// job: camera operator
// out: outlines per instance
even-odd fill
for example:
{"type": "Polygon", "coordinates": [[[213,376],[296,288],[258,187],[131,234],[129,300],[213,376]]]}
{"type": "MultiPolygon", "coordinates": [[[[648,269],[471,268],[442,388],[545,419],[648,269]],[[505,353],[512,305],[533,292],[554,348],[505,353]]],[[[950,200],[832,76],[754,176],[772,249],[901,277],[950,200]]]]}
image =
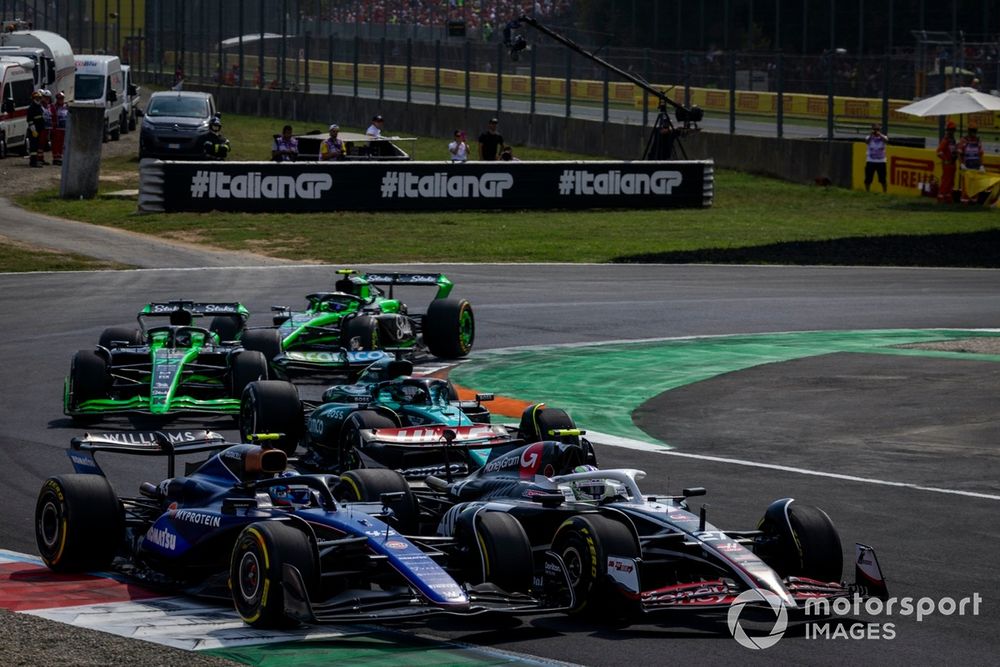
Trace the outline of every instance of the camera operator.
{"type": "Polygon", "coordinates": [[[865,140],[867,147],[867,151],[864,182],[866,191],[870,191],[870,187],[874,176],[877,175],[883,191],[887,193],[886,166],[886,151],[889,138],[881,132],[881,123],[874,123],[871,132],[865,140]]]}

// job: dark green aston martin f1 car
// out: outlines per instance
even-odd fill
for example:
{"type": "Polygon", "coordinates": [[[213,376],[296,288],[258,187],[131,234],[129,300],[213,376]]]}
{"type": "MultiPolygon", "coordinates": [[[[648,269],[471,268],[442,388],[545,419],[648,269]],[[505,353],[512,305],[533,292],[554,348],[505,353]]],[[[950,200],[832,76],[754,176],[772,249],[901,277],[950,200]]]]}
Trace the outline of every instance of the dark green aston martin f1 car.
{"type": "Polygon", "coordinates": [[[393,357],[417,360],[427,355],[445,359],[463,358],[471,351],[475,336],[475,321],[472,306],[467,300],[449,297],[454,285],[444,274],[424,273],[361,273],[348,269],[341,269],[333,291],[308,294],[305,311],[293,311],[286,306],[274,307],[274,328],[246,329],[241,339],[245,348],[263,353],[279,376],[311,374],[352,376],[380,359],[393,357]],[[394,293],[394,287],[432,286],[437,290],[425,313],[413,313],[394,293]]]}
{"type": "Polygon", "coordinates": [[[237,303],[198,303],[187,300],[147,304],[138,314],[139,327],[112,327],[104,331],[96,348],[78,351],[74,357],[64,390],[64,412],[80,422],[99,420],[102,416],[131,413],[155,415],[171,415],[179,413],[239,414],[241,393],[248,383],[268,376],[268,362],[260,352],[244,350],[237,339],[249,316],[246,308],[237,303]]]}

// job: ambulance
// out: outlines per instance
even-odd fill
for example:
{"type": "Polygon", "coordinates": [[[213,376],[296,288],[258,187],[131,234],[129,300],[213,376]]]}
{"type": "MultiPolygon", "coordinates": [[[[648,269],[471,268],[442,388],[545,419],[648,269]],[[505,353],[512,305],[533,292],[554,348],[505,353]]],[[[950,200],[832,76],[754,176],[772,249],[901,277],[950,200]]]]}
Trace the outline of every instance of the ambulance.
{"type": "Polygon", "coordinates": [[[126,95],[124,79],[119,58],[115,56],[101,55],[76,55],[75,96],[74,101],[77,106],[95,106],[105,108],[104,140],[119,140],[122,130],[121,123],[124,113],[124,103],[126,95]]]}
{"type": "Polygon", "coordinates": [[[27,111],[34,88],[34,62],[28,58],[12,57],[0,57],[0,158],[6,158],[9,153],[16,152],[21,155],[27,155],[28,148],[27,137],[27,111]]]}
{"type": "MultiPolygon", "coordinates": [[[[0,34],[0,50],[10,52],[18,49],[36,61],[36,88],[47,88],[54,94],[64,91],[67,101],[72,100],[74,91],[75,63],[73,52],[68,41],[56,33],[40,30],[20,30],[0,34]]],[[[5,55],[0,51],[0,58],[5,55]]]]}

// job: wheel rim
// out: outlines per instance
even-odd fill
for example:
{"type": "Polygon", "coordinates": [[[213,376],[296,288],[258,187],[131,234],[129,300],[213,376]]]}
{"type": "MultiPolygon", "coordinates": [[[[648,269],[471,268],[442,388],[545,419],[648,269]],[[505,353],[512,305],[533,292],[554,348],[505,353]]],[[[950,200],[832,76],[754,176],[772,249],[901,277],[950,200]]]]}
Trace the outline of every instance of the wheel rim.
{"type": "Polygon", "coordinates": [[[39,531],[43,542],[48,549],[55,549],[59,541],[61,530],[60,512],[54,501],[50,500],[45,503],[42,509],[39,521],[39,531]]]}
{"type": "Polygon", "coordinates": [[[472,346],[474,335],[474,321],[471,311],[467,308],[463,308],[462,312],[459,319],[459,341],[461,346],[464,351],[470,350],[472,346]]]}
{"type": "Polygon", "coordinates": [[[248,602],[255,602],[260,591],[262,579],[259,560],[255,552],[249,551],[243,554],[240,561],[238,582],[241,596],[248,602]]]}
{"type": "Polygon", "coordinates": [[[563,551],[561,555],[567,570],[571,586],[575,589],[580,585],[584,568],[584,561],[582,555],[577,547],[573,545],[569,545],[563,551]]]}

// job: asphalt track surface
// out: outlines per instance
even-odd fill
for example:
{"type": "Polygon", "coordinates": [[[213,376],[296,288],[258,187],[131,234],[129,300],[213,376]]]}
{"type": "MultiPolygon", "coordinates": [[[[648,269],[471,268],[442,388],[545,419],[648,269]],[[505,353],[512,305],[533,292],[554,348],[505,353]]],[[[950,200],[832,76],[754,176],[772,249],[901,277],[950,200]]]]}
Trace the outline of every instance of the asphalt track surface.
{"type": "MultiPolygon", "coordinates": [[[[558,660],[594,665],[745,662],[914,664],[942,660],[979,665],[1000,648],[996,632],[1000,594],[995,571],[1000,545],[996,498],[953,495],[642,451],[601,448],[601,465],[639,467],[650,473],[642,486],[650,490],[697,485],[708,487],[709,518],[722,528],[752,528],[769,500],[789,495],[825,508],[837,524],[847,548],[855,539],[877,546],[893,595],[961,598],[978,592],[983,598],[979,616],[879,617],[859,616],[864,622],[894,622],[894,640],[805,639],[795,631],[769,650],[755,653],[736,645],[722,621],[675,614],[655,623],[622,628],[581,624],[556,615],[505,623],[438,620],[404,626],[417,632],[558,660]]],[[[838,329],[1000,328],[1000,272],[988,270],[682,266],[459,265],[435,267],[456,281],[456,294],[470,299],[477,311],[477,350],[629,339],[838,329]]],[[[636,423],[682,452],[753,459],[781,466],[792,457],[821,471],[864,454],[867,478],[934,480],[936,486],[962,490],[973,475],[976,488],[996,495],[997,378],[996,367],[987,363],[846,358],[835,355],[743,371],[675,390],[648,403],[636,413],[636,423]],[[846,392],[847,405],[833,391],[817,397],[815,389],[833,383],[862,390],[868,401],[846,392]],[[904,429],[901,415],[922,421],[904,429]],[[969,426],[978,413],[981,429],[969,426]]],[[[64,447],[77,431],[61,413],[62,382],[74,350],[92,346],[104,327],[130,323],[142,302],[168,298],[239,299],[254,313],[265,313],[272,304],[300,304],[301,295],[330,285],[331,267],[278,266],[249,268],[0,275],[0,301],[8,323],[0,347],[5,363],[0,392],[0,485],[7,491],[0,526],[0,547],[34,554],[32,512],[39,483],[50,474],[70,471],[64,447]]],[[[112,479],[131,488],[142,479],[160,479],[143,460],[112,465],[112,479]]],[[[231,420],[212,424],[232,436],[231,420]]]]}

